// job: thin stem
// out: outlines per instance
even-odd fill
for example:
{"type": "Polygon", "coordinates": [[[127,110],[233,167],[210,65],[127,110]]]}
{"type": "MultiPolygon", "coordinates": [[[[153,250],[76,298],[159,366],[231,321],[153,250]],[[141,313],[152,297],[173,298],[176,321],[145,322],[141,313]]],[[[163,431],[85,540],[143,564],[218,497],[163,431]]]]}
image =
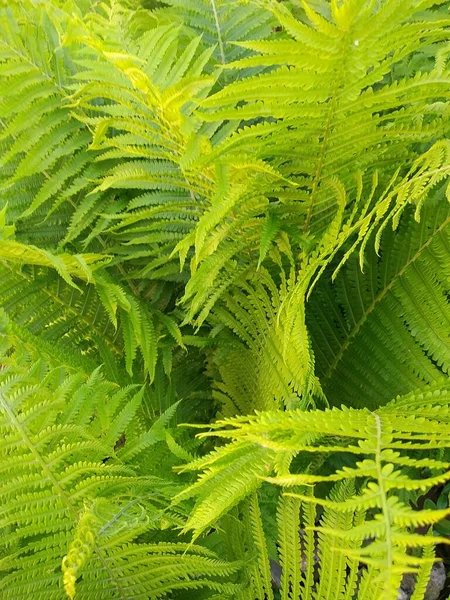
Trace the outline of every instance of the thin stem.
{"type": "Polygon", "coordinates": [[[214,16],[217,33],[218,37],[218,41],[222,64],[226,65],[226,62],[223,43],[220,26],[215,0],[211,0],[211,3],[214,16]]]}

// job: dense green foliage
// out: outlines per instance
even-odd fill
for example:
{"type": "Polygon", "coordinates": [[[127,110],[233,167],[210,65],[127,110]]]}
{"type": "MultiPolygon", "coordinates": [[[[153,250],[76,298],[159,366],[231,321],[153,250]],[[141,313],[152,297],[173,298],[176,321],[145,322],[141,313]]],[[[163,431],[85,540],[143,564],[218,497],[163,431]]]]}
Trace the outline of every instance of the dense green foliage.
{"type": "Polygon", "coordinates": [[[414,600],[423,600],[437,543],[446,543],[450,465],[450,191],[450,71],[449,66],[450,3],[445,0],[108,0],[20,0],[0,3],[0,596],[2,600],[128,600],[166,598],[173,600],[396,600],[404,572],[416,573],[414,600]],[[425,493],[440,486],[445,490],[437,504],[417,501],[425,493]]]}

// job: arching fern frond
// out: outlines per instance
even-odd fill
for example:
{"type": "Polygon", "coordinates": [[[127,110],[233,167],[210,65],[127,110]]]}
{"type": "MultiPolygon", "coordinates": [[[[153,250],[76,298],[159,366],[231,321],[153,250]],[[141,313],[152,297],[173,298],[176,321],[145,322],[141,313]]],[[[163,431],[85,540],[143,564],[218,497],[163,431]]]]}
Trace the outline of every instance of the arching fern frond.
{"type": "MultiPolygon", "coordinates": [[[[195,537],[218,521],[231,507],[242,501],[265,480],[281,486],[284,492],[306,503],[310,502],[331,509],[335,519],[342,519],[343,529],[326,520],[318,529],[319,535],[335,536],[339,549],[333,550],[329,538],[326,543],[331,560],[339,560],[343,553],[354,567],[356,561],[369,564],[368,576],[380,582],[374,597],[395,598],[403,572],[417,570],[424,561],[408,550],[432,546],[438,539],[419,535],[413,531],[420,525],[431,525],[444,517],[449,511],[414,511],[407,502],[413,495],[449,478],[449,464],[439,458],[439,450],[448,447],[450,441],[445,433],[448,414],[449,389],[435,387],[427,391],[418,391],[374,411],[343,408],[321,411],[260,412],[253,416],[218,421],[211,432],[199,434],[230,439],[229,443],[183,469],[203,471],[198,481],[179,495],[178,500],[191,496],[196,497],[196,505],[185,528],[193,531],[195,537]],[[343,497],[332,495],[328,499],[288,490],[294,486],[311,486],[322,482],[354,482],[354,491],[343,497]],[[314,454],[327,456],[354,455],[347,467],[339,459],[330,463],[331,474],[315,473],[308,457],[314,454]],[[224,478],[229,482],[220,498],[215,492],[224,478]],[[354,524],[352,517],[356,512],[360,515],[354,524]]],[[[319,597],[325,594],[328,578],[324,576],[320,581],[319,597]]],[[[345,572],[347,562],[341,562],[341,577],[345,572]]],[[[323,568],[330,568],[327,561],[323,568]]]]}
{"type": "MultiPolygon", "coordinates": [[[[443,33],[450,23],[423,12],[429,5],[415,2],[403,3],[401,9],[368,7],[356,1],[348,11],[334,8],[329,22],[311,9],[306,10],[309,25],[296,20],[283,5],[271,2],[270,7],[293,39],[243,44],[262,54],[227,66],[231,68],[261,65],[276,67],[267,73],[235,83],[201,101],[203,118],[218,123],[225,119],[241,120],[241,127],[198,161],[199,168],[213,163],[221,165],[224,186],[193,232],[176,247],[184,258],[189,247],[195,247],[194,271],[203,260],[207,274],[230,260],[248,254],[250,261],[261,261],[260,243],[269,215],[277,218],[277,239],[285,232],[296,250],[302,252],[308,247],[317,253],[307,258],[307,269],[299,277],[303,287],[312,263],[334,254],[353,231],[362,245],[369,232],[382,229],[391,218],[396,224],[405,205],[414,196],[418,213],[430,190],[448,175],[447,142],[438,143],[429,151],[422,153],[428,144],[447,133],[446,109],[434,101],[446,95],[443,79],[448,77],[445,64],[437,59],[434,70],[391,83],[388,76],[396,65],[419,50],[425,42],[439,55],[443,33]],[[239,190],[238,164],[246,166],[246,177],[239,190]],[[264,166],[272,175],[270,183],[257,176],[264,166]],[[411,31],[417,29],[421,33],[412,42],[411,31]]],[[[195,272],[190,284],[193,289],[202,290],[206,282],[204,274],[195,272]]],[[[200,308],[201,302],[192,299],[188,288],[185,299],[190,305],[190,315],[200,308]]],[[[224,271],[220,276],[225,287],[229,275],[224,271]]],[[[205,292],[202,304],[212,301],[212,287],[209,299],[205,292]]]]}
{"type": "Polygon", "coordinates": [[[232,84],[203,101],[205,119],[218,119],[259,119],[256,124],[244,128],[223,142],[214,154],[214,159],[223,154],[243,152],[268,161],[285,175],[298,181],[303,189],[295,196],[304,208],[304,230],[323,231],[332,213],[326,181],[337,176],[348,190],[355,189],[351,179],[356,171],[370,172],[374,167],[382,165],[384,171],[394,170],[401,164],[408,164],[414,154],[413,145],[433,140],[446,135],[447,121],[440,112],[433,109],[432,102],[446,92],[442,78],[449,77],[445,67],[440,61],[433,71],[389,84],[387,77],[394,65],[426,44],[436,44],[436,52],[444,38],[448,19],[437,20],[420,11],[428,8],[429,2],[402,2],[400,10],[394,1],[382,9],[356,1],[348,10],[334,7],[329,22],[309,8],[305,11],[309,23],[305,24],[294,18],[283,4],[274,2],[268,4],[291,38],[277,41],[245,42],[241,45],[262,54],[231,64],[227,68],[245,68],[252,64],[276,67],[267,73],[232,84]]]}

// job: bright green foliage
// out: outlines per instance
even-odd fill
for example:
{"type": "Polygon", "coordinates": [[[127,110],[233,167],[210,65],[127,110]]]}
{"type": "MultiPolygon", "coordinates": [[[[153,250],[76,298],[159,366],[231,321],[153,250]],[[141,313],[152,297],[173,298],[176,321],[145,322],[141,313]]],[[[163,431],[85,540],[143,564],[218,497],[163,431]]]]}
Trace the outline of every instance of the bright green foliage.
{"type": "Polygon", "coordinates": [[[70,598],[74,597],[76,577],[83,573],[78,596],[88,598],[127,598],[142,594],[154,598],[163,597],[168,588],[199,588],[205,585],[213,589],[228,591],[231,586],[220,583],[220,577],[234,572],[238,566],[217,559],[213,553],[198,547],[165,542],[161,530],[179,527],[183,522],[184,514],[168,509],[169,500],[179,486],[172,476],[170,458],[162,472],[158,460],[142,469],[139,459],[148,448],[165,441],[165,427],[171,415],[164,415],[147,431],[138,417],[144,390],[130,387],[121,389],[103,379],[97,369],[88,379],[80,374],[67,374],[62,368],[50,369],[42,361],[29,367],[18,367],[13,356],[6,359],[1,376],[0,393],[1,419],[0,463],[2,467],[1,487],[1,537],[2,541],[0,591],[2,598],[60,598],[64,596],[61,560],[65,588],[70,598]],[[166,481],[158,476],[165,473],[170,477],[166,481]]]}
{"type": "MultiPolygon", "coordinates": [[[[186,526],[194,531],[196,537],[219,519],[222,514],[259,486],[264,479],[285,488],[285,496],[301,501],[294,509],[282,498],[282,510],[309,510],[308,503],[330,509],[321,520],[318,535],[325,548],[318,548],[326,575],[319,577],[318,598],[329,597],[322,589],[336,584],[332,582],[329,561],[340,561],[335,546],[347,557],[349,567],[362,561],[370,566],[367,577],[374,577],[385,598],[395,597],[405,567],[414,570],[423,563],[418,556],[406,554],[408,549],[426,547],[439,539],[411,533],[415,527],[434,524],[450,513],[450,509],[414,511],[408,504],[411,492],[430,488],[449,479],[449,463],[439,459],[440,450],[450,444],[446,430],[449,420],[449,389],[438,388],[424,393],[416,392],[397,399],[374,412],[344,408],[321,411],[264,412],[251,417],[218,421],[207,434],[231,439],[233,441],[183,469],[205,470],[197,483],[181,493],[180,497],[195,496],[196,505],[186,526]],[[344,488],[335,487],[328,499],[319,499],[304,491],[292,492],[288,489],[336,481],[346,481],[344,488]],[[312,472],[309,455],[323,455],[333,462],[331,473],[325,475],[312,472]],[[339,453],[354,455],[347,466],[342,467],[339,453]],[[225,480],[229,482],[224,490],[220,484],[225,480]]],[[[288,578],[295,579],[297,573],[292,573],[291,554],[281,544],[280,548],[282,568],[286,561],[285,591],[289,588],[288,578]]],[[[341,577],[345,583],[346,561],[341,558],[341,577]]],[[[283,543],[294,547],[298,540],[283,539],[283,543]]],[[[279,522],[283,527],[285,517],[278,516],[279,522]]]]}
{"type": "Polygon", "coordinates": [[[339,273],[334,283],[324,280],[318,284],[311,300],[310,327],[320,377],[330,401],[337,404],[346,401],[358,406],[374,406],[389,399],[389,394],[402,393],[414,386],[426,386],[448,375],[450,364],[450,346],[448,337],[450,330],[450,317],[447,294],[450,271],[450,209],[445,203],[431,202],[422,213],[420,224],[415,224],[411,216],[401,222],[398,232],[386,231],[381,248],[381,260],[371,248],[365,255],[364,274],[360,269],[356,257],[352,257],[339,273]]]}
{"type": "Polygon", "coordinates": [[[414,600],[423,599],[439,538],[417,532],[418,526],[432,528],[449,513],[446,507],[416,509],[420,495],[449,481],[450,253],[449,1],[445,0],[25,0],[0,3],[0,302],[3,335],[0,339],[0,597],[5,598],[227,600],[395,600],[404,571],[417,573],[414,600]],[[196,438],[192,428],[174,427],[182,422],[207,428],[196,438]]]}

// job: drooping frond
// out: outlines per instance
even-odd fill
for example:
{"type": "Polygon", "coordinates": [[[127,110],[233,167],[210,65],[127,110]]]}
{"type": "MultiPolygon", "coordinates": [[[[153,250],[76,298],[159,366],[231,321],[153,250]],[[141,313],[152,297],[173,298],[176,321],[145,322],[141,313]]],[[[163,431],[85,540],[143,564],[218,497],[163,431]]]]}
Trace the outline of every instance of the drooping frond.
{"type": "Polygon", "coordinates": [[[70,286],[77,287],[72,277],[79,278],[90,283],[94,280],[93,272],[108,263],[111,257],[92,253],[71,255],[66,253],[55,254],[47,250],[14,240],[14,226],[6,225],[6,213],[7,205],[0,212],[0,260],[7,263],[11,263],[17,267],[24,265],[34,265],[53,268],[70,286]]]}

